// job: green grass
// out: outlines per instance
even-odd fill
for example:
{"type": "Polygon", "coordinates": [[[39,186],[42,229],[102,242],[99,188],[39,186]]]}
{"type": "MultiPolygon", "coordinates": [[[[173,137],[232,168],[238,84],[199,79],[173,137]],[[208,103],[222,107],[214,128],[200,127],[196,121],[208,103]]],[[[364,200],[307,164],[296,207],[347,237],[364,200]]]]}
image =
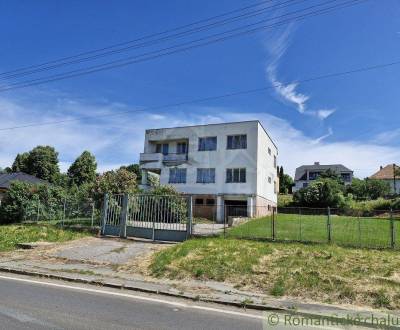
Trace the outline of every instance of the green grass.
{"type": "Polygon", "coordinates": [[[233,239],[211,238],[200,238],[190,240],[161,251],[155,254],[149,267],[152,276],[181,280],[189,278],[229,282],[237,289],[259,292],[270,295],[295,297],[328,303],[347,303],[365,305],[382,308],[400,308],[400,258],[397,251],[387,250],[372,250],[340,247],[336,245],[265,242],[233,239]]]}
{"type": "MultiPolygon", "coordinates": [[[[390,235],[390,222],[387,218],[371,217],[365,217],[361,218],[344,216],[339,216],[331,215],[331,242],[343,245],[383,248],[390,247],[391,242],[390,235]]],[[[328,242],[327,216],[313,215],[283,214],[277,214],[275,224],[275,240],[282,240],[311,242],[328,242]]],[[[272,218],[269,216],[252,220],[230,229],[227,233],[229,237],[242,238],[272,239],[272,218]]],[[[394,221],[396,237],[399,239],[398,246],[400,248],[400,221],[394,221]]]]}
{"type": "Polygon", "coordinates": [[[44,224],[14,224],[10,225],[0,225],[0,251],[9,251],[15,249],[18,243],[33,242],[43,241],[48,242],[62,242],[84,237],[90,235],[90,233],[86,231],[76,231],[68,229],[61,229],[55,226],[44,224]]]}

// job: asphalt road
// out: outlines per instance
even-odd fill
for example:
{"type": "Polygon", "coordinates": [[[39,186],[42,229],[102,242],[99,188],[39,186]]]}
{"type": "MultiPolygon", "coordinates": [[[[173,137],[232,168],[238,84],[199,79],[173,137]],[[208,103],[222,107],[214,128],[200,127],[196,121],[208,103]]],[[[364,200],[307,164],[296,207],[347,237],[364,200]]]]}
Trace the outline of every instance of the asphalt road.
{"type": "Polygon", "coordinates": [[[182,300],[171,299],[154,295],[139,294],[122,291],[55,281],[45,280],[7,274],[0,274],[0,329],[146,329],[262,329],[261,313],[253,312],[248,312],[238,308],[227,308],[215,305],[197,304],[182,300]]]}

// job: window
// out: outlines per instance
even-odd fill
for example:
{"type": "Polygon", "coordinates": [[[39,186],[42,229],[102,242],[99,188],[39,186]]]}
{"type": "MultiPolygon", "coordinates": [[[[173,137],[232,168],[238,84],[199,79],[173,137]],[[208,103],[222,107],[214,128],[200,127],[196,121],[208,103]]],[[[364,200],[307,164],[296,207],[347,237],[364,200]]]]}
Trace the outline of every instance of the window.
{"type": "Polygon", "coordinates": [[[186,169],[184,168],[171,168],[169,172],[169,183],[186,183],[186,169]]]}
{"type": "Polygon", "coordinates": [[[306,183],[302,183],[304,184],[302,185],[304,189],[305,188],[308,187],[308,183],[304,182],[306,183]]]}
{"type": "Polygon", "coordinates": [[[268,183],[271,183],[272,182],[272,178],[270,177],[268,177],[268,183]]]}
{"type": "Polygon", "coordinates": [[[166,143],[163,144],[160,143],[156,145],[156,153],[162,153],[163,155],[167,155],[169,151],[169,145],[170,144],[166,143]]]}
{"type": "Polygon", "coordinates": [[[187,143],[185,142],[178,142],[177,145],[177,154],[186,154],[187,152],[187,143]]]}
{"type": "Polygon", "coordinates": [[[203,205],[204,204],[204,200],[201,198],[196,198],[195,200],[195,204],[198,205],[203,205]]]}
{"type": "Polygon", "coordinates": [[[215,168],[198,168],[197,171],[197,183],[215,183],[215,168]]]}
{"type": "Polygon", "coordinates": [[[348,182],[352,181],[351,180],[351,176],[350,173],[342,173],[341,176],[343,181],[348,182]]]}
{"type": "Polygon", "coordinates": [[[212,151],[217,149],[217,137],[203,137],[199,138],[199,143],[198,150],[201,151],[212,151]]]}
{"type": "Polygon", "coordinates": [[[275,154],[274,157],[274,161],[273,165],[274,163],[274,168],[278,167],[277,166],[277,158],[275,154]]]}
{"type": "Polygon", "coordinates": [[[227,149],[246,149],[247,147],[247,135],[233,135],[227,137],[227,149]]]}
{"type": "Polygon", "coordinates": [[[208,206],[211,206],[215,205],[215,199],[208,199],[207,198],[206,203],[208,206]]]}
{"type": "Polygon", "coordinates": [[[277,183],[278,182],[274,181],[274,193],[277,194],[277,183]]]}
{"type": "Polygon", "coordinates": [[[320,173],[321,172],[309,172],[309,180],[315,180],[319,177],[320,173]]]}
{"type": "Polygon", "coordinates": [[[235,168],[233,169],[227,169],[226,172],[226,182],[229,183],[245,183],[246,181],[246,169],[244,168],[235,168]]]}
{"type": "Polygon", "coordinates": [[[268,148],[268,154],[271,155],[271,148],[268,148]]]}

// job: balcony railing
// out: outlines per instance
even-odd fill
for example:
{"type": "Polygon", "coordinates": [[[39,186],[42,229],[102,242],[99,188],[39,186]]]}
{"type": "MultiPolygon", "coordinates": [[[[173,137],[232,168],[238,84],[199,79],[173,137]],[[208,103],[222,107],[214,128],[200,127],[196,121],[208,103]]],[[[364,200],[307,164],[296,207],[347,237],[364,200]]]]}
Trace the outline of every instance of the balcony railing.
{"type": "Polygon", "coordinates": [[[186,153],[169,153],[164,155],[163,156],[163,162],[166,163],[183,163],[187,161],[188,159],[188,154],[186,153]]]}

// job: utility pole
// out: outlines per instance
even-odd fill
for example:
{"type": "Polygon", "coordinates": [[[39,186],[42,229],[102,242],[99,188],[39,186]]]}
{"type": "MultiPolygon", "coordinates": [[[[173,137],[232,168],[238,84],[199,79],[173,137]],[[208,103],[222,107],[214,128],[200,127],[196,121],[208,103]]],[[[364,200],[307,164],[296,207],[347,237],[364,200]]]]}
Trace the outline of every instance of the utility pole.
{"type": "Polygon", "coordinates": [[[394,162],[393,167],[393,179],[394,189],[394,193],[397,194],[396,187],[396,165],[394,162]]]}

